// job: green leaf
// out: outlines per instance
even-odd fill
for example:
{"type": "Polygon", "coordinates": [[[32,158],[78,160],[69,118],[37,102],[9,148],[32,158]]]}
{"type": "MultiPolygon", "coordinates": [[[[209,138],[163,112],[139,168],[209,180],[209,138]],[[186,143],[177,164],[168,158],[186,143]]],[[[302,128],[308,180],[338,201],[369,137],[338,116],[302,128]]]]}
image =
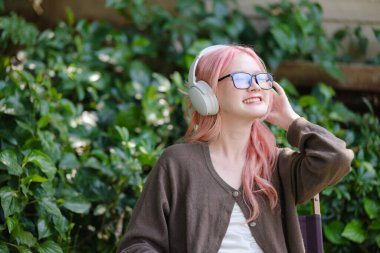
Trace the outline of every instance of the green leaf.
{"type": "Polygon", "coordinates": [[[325,71],[333,77],[340,81],[344,81],[344,76],[338,64],[332,60],[328,60],[320,62],[321,66],[323,67],[325,71]]]}
{"type": "Polygon", "coordinates": [[[127,128],[123,127],[115,126],[116,129],[121,138],[122,141],[124,142],[128,142],[129,138],[129,132],[127,128]]]}
{"type": "Polygon", "coordinates": [[[5,217],[7,217],[15,213],[19,213],[22,211],[23,207],[23,203],[19,196],[18,197],[18,192],[14,191],[12,188],[8,187],[2,187],[0,191],[1,205],[4,212],[5,217]]]}
{"type": "Polygon", "coordinates": [[[376,218],[377,217],[379,212],[380,206],[378,202],[368,198],[365,198],[364,201],[364,208],[368,216],[372,219],[376,218]]]}
{"type": "Polygon", "coordinates": [[[366,54],[369,42],[369,41],[367,37],[363,35],[362,28],[359,26],[354,29],[354,34],[356,38],[359,45],[358,49],[365,55],[366,54]]]}
{"type": "Polygon", "coordinates": [[[6,219],[6,223],[8,228],[8,232],[11,233],[12,233],[14,229],[18,226],[19,226],[19,222],[17,218],[15,217],[7,217],[6,219]]]}
{"type": "Polygon", "coordinates": [[[46,198],[41,201],[39,201],[39,205],[48,213],[53,216],[52,217],[53,221],[55,230],[59,232],[61,237],[66,238],[66,233],[68,229],[68,222],[66,218],[62,215],[60,210],[57,205],[57,204],[46,198]]]}
{"type": "Polygon", "coordinates": [[[37,174],[35,174],[24,178],[21,180],[22,184],[27,185],[31,183],[31,182],[42,183],[48,181],[48,179],[37,174]]]}
{"type": "Polygon", "coordinates": [[[377,219],[373,221],[372,222],[368,228],[374,230],[380,230],[380,218],[377,219]]]}
{"type": "Polygon", "coordinates": [[[49,221],[45,218],[40,217],[38,220],[37,225],[38,234],[38,238],[39,240],[45,238],[49,237],[52,233],[49,227],[48,226],[49,221]]]}
{"type": "Polygon", "coordinates": [[[46,198],[39,202],[40,206],[41,206],[50,214],[54,216],[62,216],[61,212],[56,203],[53,202],[46,198]]]}
{"type": "Polygon", "coordinates": [[[289,80],[285,79],[281,79],[279,83],[281,86],[285,91],[288,96],[290,95],[291,96],[295,96],[295,97],[299,96],[299,94],[295,87],[289,80]]]}
{"type": "Polygon", "coordinates": [[[12,43],[16,45],[19,44],[28,46],[32,46],[36,40],[38,33],[37,28],[33,25],[25,21],[25,19],[12,12],[9,16],[5,17],[1,17],[0,28],[2,30],[2,34],[1,39],[5,41],[8,40],[12,41],[12,43]]]}
{"type": "Polygon", "coordinates": [[[66,169],[72,169],[77,168],[81,165],[80,164],[75,154],[71,153],[65,153],[61,159],[61,161],[59,163],[59,168],[66,169]]]}
{"type": "Polygon", "coordinates": [[[78,198],[75,199],[65,200],[62,205],[67,209],[75,213],[81,214],[88,213],[89,210],[91,206],[91,204],[85,200],[78,198]]]}
{"type": "Polygon", "coordinates": [[[378,42],[380,42],[380,29],[373,28],[373,31],[374,35],[378,42]]]}
{"type": "Polygon", "coordinates": [[[318,103],[315,97],[307,95],[303,96],[299,99],[299,102],[298,100],[300,106],[302,107],[306,107],[311,106],[315,104],[319,104],[318,103]]]}
{"type": "Polygon", "coordinates": [[[344,224],[341,222],[337,220],[335,220],[325,225],[323,230],[324,234],[328,240],[334,244],[336,244],[341,245],[346,243],[347,242],[341,235],[344,229],[344,224]]]}
{"type": "Polygon", "coordinates": [[[347,35],[347,30],[345,29],[338,29],[340,30],[335,31],[333,35],[333,38],[336,40],[340,43],[347,35]]]}
{"type": "Polygon", "coordinates": [[[11,234],[13,238],[17,241],[18,244],[27,245],[25,246],[31,247],[35,245],[37,241],[37,240],[33,235],[33,234],[27,231],[23,230],[21,226],[19,225],[13,230],[11,234]]]}
{"type": "Polygon", "coordinates": [[[67,22],[70,26],[74,26],[75,21],[74,14],[74,13],[71,8],[67,7],[65,9],[67,18],[67,22]]]}
{"type": "Polygon", "coordinates": [[[42,146],[42,150],[46,156],[47,155],[53,162],[56,162],[61,156],[61,148],[55,137],[51,132],[45,131],[38,131],[38,136],[40,140],[42,146]]]}
{"type": "Polygon", "coordinates": [[[284,50],[288,51],[290,53],[295,53],[297,49],[297,43],[298,43],[296,38],[289,27],[290,26],[284,25],[278,25],[270,30],[270,31],[278,45],[284,50]]]}
{"type": "Polygon", "coordinates": [[[358,243],[362,243],[366,240],[367,236],[367,234],[364,230],[362,226],[362,222],[358,220],[352,220],[351,222],[346,225],[342,234],[342,236],[354,242],[358,243]]]}
{"type": "Polygon", "coordinates": [[[34,122],[32,120],[26,121],[28,120],[21,121],[23,120],[16,120],[18,126],[23,129],[27,131],[33,135],[35,130],[34,122]]]}
{"type": "Polygon", "coordinates": [[[18,251],[21,253],[33,253],[28,247],[22,246],[17,246],[18,251]]]}
{"type": "Polygon", "coordinates": [[[128,2],[119,0],[106,0],[106,7],[110,8],[121,9],[128,8],[129,6],[128,7],[128,2]]]}
{"type": "Polygon", "coordinates": [[[9,253],[9,250],[6,244],[1,242],[0,243],[0,252],[3,253],[9,253]]]}
{"type": "Polygon", "coordinates": [[[380,248],[380,234],[377,234],[375,238],[376,243],[378,248],[380,248]]]}
{"type": "Polygon", "coordinates": [[[12,150],[8,149],[3,151],[0,153],[0,162],[1,162],[7,167],[8,171],[9,174],[14,175],[20,175],[22,172],[23,171],[21,167],[18,163],[17,160],[17,156],[15,152],[12,150]]]}
{"type": "Polygon", "coordinates": [[[316,89],[317,90],[317,94],[321,96],[322,101],[320,101],[326,103],[331,100],[334,95],[335,97],[335,92],[333,88],[324,83],[319,83],[316,89]]]}
{"type": "Polygon", "coordinates": [[[49,180],[52,180],[57,170],[54,164],[48,156],[42,152],[38,150],[32,150],[24,159],[23,163],[23,167],[28,163],[30,162],[34,164],[40,168],[42,172],[43,172],[47,175],[49,180]]]}
{"type": "Polygon", "coordinates": [[[53,222],[55,226],[56,231],[58,231],[61,237],[65,239],[67,237],[66,234],[67,230],[68,232],[69,226],[67,219],[63,216],[53,216],[53,222]]]}
{"type": "Polygon", "coordinates": [[[61,247],[58,244],[51,240],[49,240],[44,242],[37,247],[38,252],[43,253],[63,253],[63,251],[61,247]]]}

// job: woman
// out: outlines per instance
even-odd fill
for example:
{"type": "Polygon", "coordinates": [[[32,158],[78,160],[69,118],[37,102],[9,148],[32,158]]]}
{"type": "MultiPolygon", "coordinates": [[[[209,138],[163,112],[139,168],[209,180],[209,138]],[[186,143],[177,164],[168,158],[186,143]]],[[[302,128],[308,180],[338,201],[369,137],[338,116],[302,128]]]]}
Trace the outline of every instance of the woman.
{"type": "Polygon", "coordinates": [[[285,92],[266,71],[264,64],[254,51],[247,47],[228,45],[218,45],[204,49],[194,61],[189,73],[190,90],[189,95],[194,108],[186,135],[187,144],[177,144],[166,149],[148,178],[141,196],[134,210],[125,238],[119,247],[118,252],[172,252],[176,253],[233,252],[270,252],[305,252],[297,218],[296,205],[307,201],[326,186],[336,183],[349,172],[354,153],[346,148],[345,143],[320,126],[314,125],[295,113],[288,101],[285,92]],[[264,124],[264,120],[287,131],[288,142],[299,150],[277,148],[273,134],[264,124]]]}

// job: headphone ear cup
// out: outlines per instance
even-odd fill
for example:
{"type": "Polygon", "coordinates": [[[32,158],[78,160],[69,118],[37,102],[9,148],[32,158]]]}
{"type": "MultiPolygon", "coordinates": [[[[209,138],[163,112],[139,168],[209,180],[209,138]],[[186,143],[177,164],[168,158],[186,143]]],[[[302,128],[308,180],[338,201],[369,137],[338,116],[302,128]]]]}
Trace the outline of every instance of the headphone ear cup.
{"type": "Polygon", "coordinates": [[[219,107],[218,102],[216,96],[211,88],[206,82],[202,81],[198,81],[191,86],[189,90],[189,94],[190,100],[193,106],[196,110],[199,113],[204,116],[209,115],[214,115],[218,113],[219,107]]]}

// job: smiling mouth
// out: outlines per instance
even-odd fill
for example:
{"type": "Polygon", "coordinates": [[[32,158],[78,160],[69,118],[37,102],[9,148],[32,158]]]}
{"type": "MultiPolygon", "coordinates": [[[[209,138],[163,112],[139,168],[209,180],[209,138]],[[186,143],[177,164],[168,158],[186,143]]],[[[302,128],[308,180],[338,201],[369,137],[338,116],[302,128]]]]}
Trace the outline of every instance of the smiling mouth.
{"type": "Polygon", "coordinates": [[[263,100],[259,97],[253,97],[251,98],[250,98],[243,100],[243,103],[247,104],[252,103],[260,102],[263,100]]]}

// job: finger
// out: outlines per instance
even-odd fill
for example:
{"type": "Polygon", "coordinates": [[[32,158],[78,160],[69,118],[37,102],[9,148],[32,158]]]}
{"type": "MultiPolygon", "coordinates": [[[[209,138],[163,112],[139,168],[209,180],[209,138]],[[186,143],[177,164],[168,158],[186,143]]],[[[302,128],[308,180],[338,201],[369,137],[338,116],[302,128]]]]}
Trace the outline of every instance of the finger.
{"type": "Polygon", "coordinates": [[[278,84],[275,82],[273,82],[272,93],[273,91],[274,95],[280,96],[281,95],[278,89],[278,84]]]}
{"type": "Polygon", "coordinates": [[[273,94],[273,96],[280,96],[280,95],[274,87],[271,89],[271,91],[273,94]]]}
{"type": "Polygon", "coordinates": [[[282,96],[286,96],[286,94],[284,90],[278,83],[274,81],[273,84],[274,87],[277,92],[282,96]]]}

